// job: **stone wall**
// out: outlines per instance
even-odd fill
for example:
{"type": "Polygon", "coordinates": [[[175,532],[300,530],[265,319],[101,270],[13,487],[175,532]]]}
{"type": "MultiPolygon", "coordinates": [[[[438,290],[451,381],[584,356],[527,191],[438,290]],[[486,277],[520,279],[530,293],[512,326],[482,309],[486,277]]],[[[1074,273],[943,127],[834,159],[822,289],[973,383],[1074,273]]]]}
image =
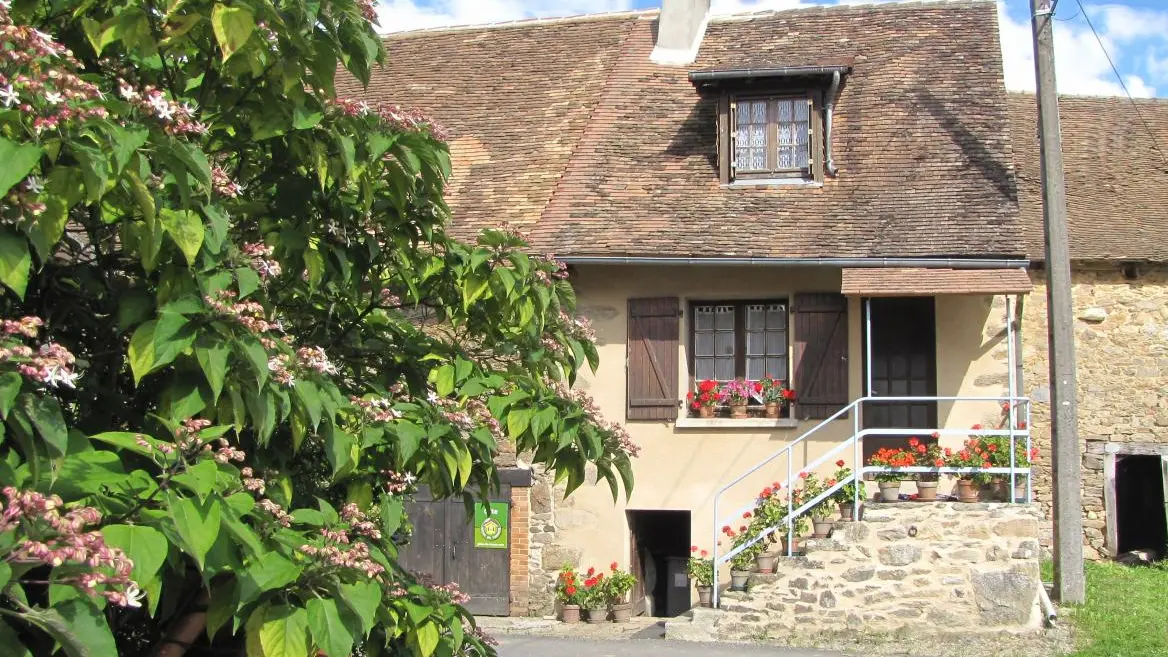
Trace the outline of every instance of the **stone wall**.
{"type": "MultiPolygon", "coordinates": [[[[1075,322],[1079,415],[1079,438],[1084,459],[1083,480],[1084,547],[1087,558],[1095,559],[1107,556],[1102,467],[1097,454],[1089,454],[1087,442],[1150,443],[1168,444],[1168,267],[1144,267],[1129,279],[1119,267],[1089,267],[1077,265],[1072,276],[1075,322]]],[[[1036,289],[1025,300],[1022,325],[1023,335],[1024,387],[1033,401],[1033,437],[1043,456],[1036,464],[1035,499],[1049,519],[1051,509],[1050,434],[1045,273],[1041,270],[1030,273],[1036,289]]],[[[1047,522],[1042,535],[1044,545],[1049,545],[1050,530],[1047,522]]]]}
{"type": "Polygon", "coordinates": [[[1015,504],[907,503],[870,504],[859,523],[838,522],[830,538],[806,541],[805,556],[781,559],[774,575],[753,574],[747,593],[726,592],[719,611],[697,610],[693,617],[667,622],[667,638],[695,640],[750,640],[790,638],[792,634],[845,631],[902,634],[1038,628],[1039,550],[1037,535],[1041,511],[1034,505],[1015,504]]]}

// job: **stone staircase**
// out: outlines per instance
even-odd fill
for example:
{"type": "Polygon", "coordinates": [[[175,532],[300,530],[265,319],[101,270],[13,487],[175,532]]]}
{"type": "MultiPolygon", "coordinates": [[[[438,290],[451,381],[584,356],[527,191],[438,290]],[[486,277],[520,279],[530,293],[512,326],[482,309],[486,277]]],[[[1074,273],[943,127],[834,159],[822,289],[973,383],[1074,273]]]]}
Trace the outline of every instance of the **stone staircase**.
{"type": "Polygon", "coordinates": [[[666,637],[687,640],[747,640],[778,639],[808,632],[940,633],[1037,629],[1042,625],[1037,598],[1040,583],[1038,530],[1041,513],[1034,505],[897,502],[868,504],[860,522],[838,522],[828,539],[805,539],[802,556],[780,558],[774,574],[753,574],[745,592],[724,591],[720,609],[696,609],[666,623],[666,637]]]}

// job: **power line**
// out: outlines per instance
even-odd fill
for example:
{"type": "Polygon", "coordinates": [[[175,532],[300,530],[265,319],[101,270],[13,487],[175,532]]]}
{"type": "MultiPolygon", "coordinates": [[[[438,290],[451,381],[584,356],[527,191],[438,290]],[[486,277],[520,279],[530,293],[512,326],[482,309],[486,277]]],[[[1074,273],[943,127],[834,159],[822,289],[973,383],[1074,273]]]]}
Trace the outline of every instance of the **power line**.
{"type": "Polygon", "coordinates": [[[1160,155],[1162,161],[1168,168],[1168,159],[1159,145],[1154,133],[1140,111],[1138,104],[1132,96],[1122,76],[1119,72],[1112,58],[1090,18],[1081,0],[1076,0],[1084,19],[1094,35],[1111,68],[1133,108],[1137,116],[1147,132],[1154,148],[1160,155]]]}

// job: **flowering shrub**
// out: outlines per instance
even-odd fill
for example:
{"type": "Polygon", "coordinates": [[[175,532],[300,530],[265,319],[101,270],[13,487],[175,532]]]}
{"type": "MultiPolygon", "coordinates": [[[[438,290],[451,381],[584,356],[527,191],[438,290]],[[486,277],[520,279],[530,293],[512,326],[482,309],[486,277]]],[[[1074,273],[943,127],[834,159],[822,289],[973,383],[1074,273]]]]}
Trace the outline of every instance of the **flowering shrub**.
{"type": "Polygon", "coordinates": [[[691,391],[687,393],[687,402],[691,411],[698,412],[702,407],[711,408],[716,406],[719,400],[719,393],[717,381],[709,380],[703,380],[698,384],[697,391],[691,391]]]}
{"type": "Polygon", "coordinates": [[[712,586],[713,578],[713,560],[709,555],[708,550],[700,550],[696,545],[691,547],[691,555],[687,563],[687,572],[691,580],[695,581],[695,586],[704,587],[712,586]]]}
{"type": "MultiPolygon", "coordinates": [[[[881,448],[870,457],[868,463],[870,465],[896,468],[901,467],[912,467],[916,461],[915,456],[904,449],[898,448],[881,448]]],[[[876,481],[887,482],[894,482],[899,481],[905,477],[895,472],[880,472],[875,475],[876,481]]]]}
{"type": "Polygon", "coordinates": [[[735,379],[725,382],[719,389],[719,398],[727,404],[733,406],[742,405],[746,404],[761,391],[761,383],[742,379],[735,379]]]}
{"type": "MultiPolygon", "coordinates": [[[[865,485],[862,479],[857,478],[842,486],[831,498],[836,504],[854,504],[857,498],[857,486],[858,488],[858,500],[863,501],[866,497],[865,485]]],[[[844,460],[840,459],[835,462],[836,470],[829,481],[833,480],[837,482],[843,480],[852,475],[852,469],[847,467],[844,460]]]]}
{"type": "Polygon", "coordinates": [[[758,391],[765,403],[778,402],[785,406],[795,400],[795,391],[785,386],[785,382],[766,376],[758,382],[758,391]]]}
{"type": "MultiPolygon", "coordinates": [[[[956,468],[989,468],[994,466],[990,460],[991,453],[984,442],[980,438],[973,437],[966,440],[962,449],[955,451],[950,448],[943,449],[945,466],[956,468]]],[[[980,473],[963,473],[956,476],[960,479],[974,481],[978,483],[986,483],[991,478],[987,475],[980,473]]]]}
{"type": "Polygon", "coordinates": [[[617,562],[613,561],[610,565],[610,572],[606,582],[609,599],[614,603],[621,603],[625,601],[628,594],[632,589],[636,582],[636,578],[630,573],[619,569],[617,562]]]}
{"type": "Polygon", "coordinates": [[[581,589],[577,574],[572,566],[565,564],[561,569],[558,575],[556,583],[555,592],[557,600],[565,605],[578,605],[582,604],[583,592],[581,589]]]}
{"type": "Polygon", "coordinates": [[[593,469],[616,495],[631,488],[635,443],[572,385],[579,370],[598,366],[594,335],[576,311],[564,264],[549,255],[531,255],[522,235],[505,225],[486,230],[470,244],[452,239],[444,194],[451,163],[443,128],[418,110],[337,97],[337,74],[365,82],[384,54],[370,0],[325,0],[313,3],[153,3],[140,0],[63,0],[54,3],[0,2],[0,388],[0,490],[6,491],[0,540],[0,596],[5,602],[0,630],[12,654],[145,656],[197,642],[210,652],[232,652],[246,642],[249,654],[492,654],[453,584],[435,583],[405,570],[395,556],[410,534],[405,501],[422,484],[438,498],[474,493],[498,483],[494,457],[504,442],[550,468],[574,491],[593,469]]]}

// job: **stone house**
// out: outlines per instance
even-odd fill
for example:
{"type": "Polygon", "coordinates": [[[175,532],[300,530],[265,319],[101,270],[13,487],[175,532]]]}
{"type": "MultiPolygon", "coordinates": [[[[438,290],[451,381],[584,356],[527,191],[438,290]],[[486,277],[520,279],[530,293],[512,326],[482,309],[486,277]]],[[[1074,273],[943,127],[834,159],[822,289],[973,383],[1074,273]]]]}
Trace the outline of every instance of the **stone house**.
{"type": "MultiPolygon", "coordinates": [[[[338,85],[351,96],[426,110],[449,129],[453,165],[448,197],[456,233],[468,238],[503,221],[528,234],[532,247],[568,262],[581,313],[591,319],[598,336],[601,367],[581,381],[609,419],[623,421],[642,451],[634,466],[636,486],[631,498],[614,503],[606,486],[585,485],[566,500],[543,473],[509,476],[510,530],[501,595],[512,614],[547,613],[554,573],[564,562],[595,566],[615,561],[633,569],[644,583],[637,593],[660,616],[690,606],[669,590],[691,544],[710,549],[726,510],[750,504],[762,486],[785,481],[864,429],[863,453],[844,456],[851,468],[879,446],[938,432],[942,445],[959,445],[974,423],[1000,423],[1002,399],[1017,395],[1016,413],[1026,412],[1022,383],[1041,397],[1041,299],[1028,293],[1042,280],[1028,273],[1035,252],[1035,151],[1019,158],[1017,140],[1033,151],[1033,98],[1005,93],[994,3],[987,0],[810,8],[723,16],[708,16],[708,0],[665,0],[665,9],[398,33],[386,37],[387,63],[365,90],[350,81],[338,85]],[[765,374],[789,382],[798,400],[778,418],[695,417],[684,404],[701,379],[759,378],[765,374]],[[783,457],[721,490],[777,451],[783,457]]],[[[1094,182],[1138,188],[1123,172],[1094,182]]],[[[1043,479],[1034,479],[1036,500],[1046,500],[1043,479]]],[[[1106,225],[1081,213],[1075,225],[1106,225]]],[[[1106,257],[1118,282],[1127,270],[1106,257]]],[[[1036,404],[1032,423],[1044,420],[1036,404]]]]}
{"type": "MultiPolygon", "coordinates": [[[[1079,395],[1079,437],[1082,444],[1085,551],[1087,558],[1107,558],[1128,550],[1165,547],[1168,488],[1168,161],[1168,99],[1132,100],[1117,98],[1062,97],[1060,109],[1070,229],[1079,395]]],[[[1009,105],[1016,178],[1027,253],[1032,255],[1031,275],[1035,289],[1024,305],[1022,328],[1024,339],[1024,386],[1034,402],[1034,441],[1048,454],[1050,437],[1045,285],[1042,256],[1044,249],[1035,99],[1030,94],[1009,94],[1009,105]]],[[[1034,498],[1049,513],[1051,501],[1049,460],[1037,463],[1034,498]]]]}

